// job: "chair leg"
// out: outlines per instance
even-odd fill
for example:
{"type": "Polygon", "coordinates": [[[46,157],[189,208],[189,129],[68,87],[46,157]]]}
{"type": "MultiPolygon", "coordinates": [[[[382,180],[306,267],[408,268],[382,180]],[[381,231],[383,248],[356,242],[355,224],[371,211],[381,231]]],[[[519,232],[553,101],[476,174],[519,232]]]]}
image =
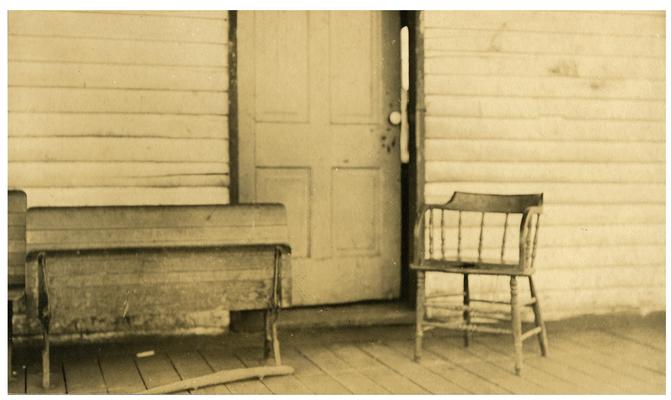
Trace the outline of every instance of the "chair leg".
{"type": "Polygon", "coordinates": [[[541,332],[538,334],[538,338],[542,356],[546,357],[548,353],[547,334],[545,324],[542,318],[541,309],[540,303],[534,285],[532,276],[528,277],[531,295],[535,301],[533,305],[534,316],[535,322],[535,326],[541,328],[541,332]]]}
{"type": "Polygon", "coordinates": [[[414,358],[415,362],[420,362],[422,355],[422,351],[423,329],[422,325],[424,318],[425,308],[424,304],[425,290],[425,271],[417,271],[417,288],[416,311],[416,324],[415,347],[415,351],[414,358]]]}
{"type": "MultiPolygon", "coordinates": [[[[470,301],[469,282],[469,278],[468,274],[463,274],[463,303],[464,307],[463,316],[464,323],[466,326],[470,325],[471,320],[470,313],[470,301]]],[[[470,341],[470,337],[471,333],[467,330],[464,330],[464,346],[468,348],[470,341]]]]}
{"type": "Polygon", "coordinates": [[[515,371],[518,376],[521,374],[523,359],[521,334],[522,336],[521,327],[520,308],[519,303],[518,292],[517,277],[512,275],[510,279],[511,301],[512,331],[513,341],[514,341],[515,359],[515,371]]]}

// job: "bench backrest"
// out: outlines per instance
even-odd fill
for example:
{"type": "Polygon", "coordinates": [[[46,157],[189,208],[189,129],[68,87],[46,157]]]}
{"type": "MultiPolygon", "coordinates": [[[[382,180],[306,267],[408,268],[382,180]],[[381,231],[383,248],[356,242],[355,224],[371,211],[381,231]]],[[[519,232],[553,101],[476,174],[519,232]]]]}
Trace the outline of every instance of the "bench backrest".
{"type": "Polygon", "coordinates": [[[26,220],[27,198],[23,191],[8,191],[8,282],[9,286],[20,286],[24,285],[25,274],[26,238],[26,220]]]}

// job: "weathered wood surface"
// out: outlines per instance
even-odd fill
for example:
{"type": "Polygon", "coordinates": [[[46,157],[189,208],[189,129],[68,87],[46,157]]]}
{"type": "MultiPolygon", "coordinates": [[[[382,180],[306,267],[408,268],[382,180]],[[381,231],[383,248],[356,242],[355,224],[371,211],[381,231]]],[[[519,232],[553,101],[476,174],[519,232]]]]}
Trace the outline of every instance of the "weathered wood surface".
{"type": "Polygon", "coordinates": [[[228,156],[229,27],[227,11],[183,12],[13,11],[8,14],[9,179],[10,186],[23,188],[28,194],[30,206],[138,204],[198,204],[229,201],[228,156]]]}
{"type": "Polygon", "coordinates": [[[27,224],[28,253],[39,251],[87,250],[92,249],[100,250],[124,248],[198,247],[267,244],[288,246],[288,235],[286,227],[286,214],[283,206],[278,204],[252,205],[152,206],[104,207],[69,207],[31,208],[28,213],[27,224]]]}
{"type": "MultiPolygon", "coordinates": [[[[424,139],[425,199],[427,203],[444,203],[456,191],[503,193],[545,192],[544,221],[538,264],[556,269],[540,280],[538,285],[557,294],[545,304],[546,314],[554,318],[573,314],[611,312],[634,308],[664,310],[666,299],[655,278],[635,284],[656,294],[631,300],[629,274],[610,262],[632,255],[628,264],[646,265],[646,272],[656,276],[665,272],[664,250],[659,241],[665,234],[637,233],[642,225],[663,225],[665,221],[665,112],[664,13],[565,11],[493,11],[487,12],[423,11],[421,51],[423,69],[424,139]],[[587,267],[608,281],[580,289],[580,298],[575,300],[576,285],[587,267]],[[572,302],[566,306],[561,299],[572,302]]],[[[430,287],[445,290],[447,283],[438,282],[430,287]]],[[[482,290],[490,295],[498,290],[492,287],[482,290]]]]}
{"type": "Polygon", "coordinates": [[[25,193],[21,191],[14,191],[10,190],[8,193],[8,281],[9,286],[18,285],[23,285],[24,281],[24,275],[26,248],[26,221],[27,199],[25,193]]]}
{"type": "MultiPolygon", "coordinates": [[[[664,372],[654,370],[654,366],[664,364],[665,354],[639,342],[644,338],[656,346],[666,339],[662,320],[656,325],[613,325],[606,329],[587,328],[576,330],[574,324],[554,323],[552,352],[547,358],[539,357],[536,342],[525,343],[526,368],[523,377],[516,377],[511,368],[511,338],[498,335],[474,335],[470,347],[464,349],[462,337],[442,330],[428,333],[422,363],[414,363],[413,358],[412,326],[320,329],[285,332],[284,360],[295,369],[294,375],[233,382],[191,392],[213,394],[287,394],[305,391],[316,394],[412,393],[457,394],[663,394],[665,390],[664,372]]],[[[169,379],[182,380],[214,371],[259,365],[262,352],[258,335],[231,333],[225,337],[149,338],[126,345],[102,344],[63,345],[55,348],[54,365],[60,379],[51,393],[71,393],[70,382],[83,382],[73,364],[78,358],[64,364],[60,362],[62,355],[78,353],[97,356],[108,393],[133,393],[143,390],[142,375],[150,388],[169,379]],[[148,349],[156,350],[156,356],[138,360],[134,353],[148,349]],[[64,382],[63,375],[72,377],[64,382]]],[[[29,393],[41,393],[39,372],[39,366],[28,362],[29,393]]],[[[15,369],[21,372],[26,350],[33,357],[31,349],[19,348],[15,369]]],[[[12,393],[24,393],[24,382],[20,380],[12,385],[12,393]]],[[[93,388],[77,384],[73,389],[91,392],[93,388]]]]}
{"type": "MultiPolygon", "coordinates": [[[[27,230],[29,255],[26,265],[29,308],[34,315],[38,297],[38,254],[46,253],[47,273],[46,277],[51,313],[51,325],[54,332],[155,331],[167,327],[184,328],[204,322],[205,313],[224,313],[228,310],[265,309],[271,305],[276,248],[280,247],[280,273],[283,304],[290,305],[291,287],[291,274],[285,210],[282,205],[242,205],[238,206],[175,206],[35,208],[28,212],[27,230]]],[[[214,328],[220,327],[216,319],[208,323],[214,328]]]]}

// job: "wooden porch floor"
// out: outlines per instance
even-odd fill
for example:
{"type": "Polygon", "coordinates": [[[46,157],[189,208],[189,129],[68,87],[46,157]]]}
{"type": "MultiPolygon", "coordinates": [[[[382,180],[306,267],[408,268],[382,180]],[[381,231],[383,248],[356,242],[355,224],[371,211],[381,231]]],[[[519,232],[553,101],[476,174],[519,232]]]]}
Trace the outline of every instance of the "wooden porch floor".
{"type": "MultiPolygon", "coordinates": [[[[420,364],[412,362],[413,326],[297,330],[283,330],[281,334],[284,363],[295,368],[295,375],[244,381],[194,390],[194,394],[470,394],[665,394],[665,326],[661,323],[650,325],[549,331],[550,356],[546,358],[540,357],[537,340],[531,339],[525,343],[525,368],[521,378],[513,374],[512,340],[509,336],[476,335],[470,347],[464,348],[462,339],[457,332],[433,331],[426,336],[424,359],[420,364]]],[[[47,392],[55,394],[107,393],[111,394],[132,393],[181,379],[202,375],[218,370],[261,364],[261,336],[254,334],[231,333],[222,337],[144,338],[122,343],[67,345],[54,346],[52,356],[54,388],[47,392]],[[135,353],[154,349],[155,356],[137,359],[135,353]]],[[[39,348],[21,347],[15,350],[14,370],[18,373],[9,385],[9,393],[44,393],[40,386],[39,348]]]]}

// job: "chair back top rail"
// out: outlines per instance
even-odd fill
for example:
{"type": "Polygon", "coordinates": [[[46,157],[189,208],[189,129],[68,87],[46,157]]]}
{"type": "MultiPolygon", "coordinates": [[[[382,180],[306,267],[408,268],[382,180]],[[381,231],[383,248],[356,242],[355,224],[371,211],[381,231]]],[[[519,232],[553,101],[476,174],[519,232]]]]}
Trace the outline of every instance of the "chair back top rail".
{"type": "Polygon", "coordinates": [[[543,201],[543,194],[525,194],[513,195],[487,194],[460,192],[455,192],[450,200],[442,206],[438,205],[431,205],[431,208],[442,208],[451,210],[479,212],[510,213],[524,213],[527,208],[534,207],[542,207],[543,201]]]}
{"type": "Polygon", "coordinates": [[[289,250],[289,245],[286,209],[282,204],[240,204],[232,205],[142,206],[49,207],[32,208],[28,210],[26,224],[27,254],[39,252],[154,248],[239,246],[246,245],[277,245],[289,250]]]}

